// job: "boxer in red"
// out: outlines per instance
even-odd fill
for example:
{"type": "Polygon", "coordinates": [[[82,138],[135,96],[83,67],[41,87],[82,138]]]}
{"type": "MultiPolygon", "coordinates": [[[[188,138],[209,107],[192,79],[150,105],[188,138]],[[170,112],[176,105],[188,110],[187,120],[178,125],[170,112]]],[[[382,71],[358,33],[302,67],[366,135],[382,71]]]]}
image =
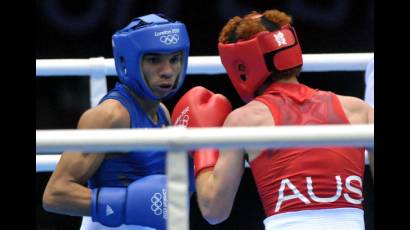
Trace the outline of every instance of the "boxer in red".
{"type": "MultiPolygon", "coordinates": [[[[221,32],[218,47],[221,60],[236,90],[246,104],[231,112],[230,102],[221,95],[215,94],[201,87],[195,88],[185,94],[174,109],[172,119],[175,124],[183,124],[189,127],[231,126],[264,126],[297,125],[354,124],[373,123],[373,109],[361,99],[353,97],[337,95],[331,92],[313,89],[297,81],[303,64],[301,48],[295,30],[291,25],[291,17],[284,13],[276,10],[269,10],[262,13],[253,12],[241,18],[237,16],[228,21],[221,32]]],[[[266,214],[265,229],[294,230],[299,229],[364,230],[362,202],[363,198],[364,148],[352,147],[319,147],[275,149],[236,149],[219,151],[210,149],[193,152],[198,201],[203,216],[211,224],[220,223],[229,217],[244,170],[244,158],[248,158],[260,197],[266,214]]]]}

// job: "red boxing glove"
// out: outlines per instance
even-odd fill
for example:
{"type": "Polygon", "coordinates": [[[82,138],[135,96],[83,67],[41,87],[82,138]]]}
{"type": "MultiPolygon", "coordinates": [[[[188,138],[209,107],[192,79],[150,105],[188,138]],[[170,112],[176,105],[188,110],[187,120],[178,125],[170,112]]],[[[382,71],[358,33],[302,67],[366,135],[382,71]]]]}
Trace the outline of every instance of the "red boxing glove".
{"type": "MultiPolygon", "coordinates": [[[[223,125],[225,119],[232,110],[231,104],[227,98],[220,94],[215,94],[203,87],[197,86],[188,91],[177,103],[172,113],[172,125],[182,125],[188,127],[219,127],[223,125]]],[[[220,152],[216,149],[198,149],[193,154],[195,169],[195,176],[202,170],[210,167],[214,167],[217,161],[220,152]]]]}

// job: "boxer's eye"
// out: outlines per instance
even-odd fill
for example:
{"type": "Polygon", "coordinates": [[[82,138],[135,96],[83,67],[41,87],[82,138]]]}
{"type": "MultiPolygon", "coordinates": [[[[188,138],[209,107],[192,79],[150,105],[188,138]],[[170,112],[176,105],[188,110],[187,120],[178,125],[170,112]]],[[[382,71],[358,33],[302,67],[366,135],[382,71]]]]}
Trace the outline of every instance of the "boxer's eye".
{"type": "Polygon", "coordinates": [[[153,56],[148,56],[147,58],[146,56],[146,61],[151,64],[157,64],[161,62],[161,59],[159,57],[153,56]]]}

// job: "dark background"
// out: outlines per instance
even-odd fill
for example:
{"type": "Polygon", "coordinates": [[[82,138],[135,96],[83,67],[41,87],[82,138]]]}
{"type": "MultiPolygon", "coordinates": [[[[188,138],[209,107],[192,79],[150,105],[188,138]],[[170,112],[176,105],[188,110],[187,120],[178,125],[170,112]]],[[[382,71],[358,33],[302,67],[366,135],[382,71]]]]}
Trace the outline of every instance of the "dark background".
{"type": "MultiPolygon", "coordinates": [[[[172,1],[102,0],[36,0],[36,59],[82,58],[99,57],[112,58],[111,35],[118,29],[126,25],[132,18],[151,13],[163,13],[177,20],[184,22],[190,35],[191,45],[190,56],[217,55],[217,38],[222,27],[230,17],[237,15],[241,16],[253,10],[262,11],[275,8],[291,14],[304,54],[322,53],[351,53],[374,52],[374,0],[319,0],[257,1],[238,0],[200,1],[186,1],[178,0],[172,1]]],[[[42,77],[36,79],[36,129],[75,129],[78,118],[89,106],[89,83],[87,77],[42,77]]],[[[191,229],[263,229],[262,221],[264,216],[251,173],[248,169],[245,173],[230,219],[219,225],[210,227],[201,217],[193,195],[191,210],[191,229]]],[[[333,91],[336,93],[364,98],[364,72],[349,72],[301,73],[300,81],[314,88],[333,91]]],[[[176,102],[187,90],[197,85],[202,85],[217,93],[222,93],[230,99],[235,108],[243,104],[231,85],[227,76],[223,75],[188,75],[182,89],[171,99],[164,102],[171,112],[176,102]]],[[[41,208],[41,198],[44,188],[51,173],[36,173],[36,229],[78,229],[82,218],[59,215],[46,212],[41,208]]],[[[374,229],[374,202],[373,183],[369,176],[369,170],[366,166],[364,202],[366,223],[366,229],[374,229]]],[[[116,80],[116,76],[110,76],[108,85],[110,89],[116,80]]]]}

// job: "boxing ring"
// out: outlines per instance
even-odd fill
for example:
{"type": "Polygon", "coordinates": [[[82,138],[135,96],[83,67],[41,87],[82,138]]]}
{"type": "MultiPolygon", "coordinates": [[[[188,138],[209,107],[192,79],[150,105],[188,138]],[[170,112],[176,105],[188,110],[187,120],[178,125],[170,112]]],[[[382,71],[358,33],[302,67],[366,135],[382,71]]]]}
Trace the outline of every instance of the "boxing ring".
{"type": "MultiPolygon", "coordinates": [[[[167,210],[168,214],[167,229],[189,229],[189,211],[187,203],[188,195],[188,150],[203,147],[228,148],[242,148],[246,147],[261,148],[271,147],[275,148],[313,146],[355,146],[374,147],[374,125],[321,125],[319,126],[292,126],[262,127],[200,128],[169,127],[162,129],[109,129],[87,130],[36,130],[36,172],[43,172],[53,171],[60,155],[46,155],[50,153],[59,153],[66,150],[95,152],[108,151],[122,151],[154,149],[168,151],[166,167],[166,171],[168,178],[168,198],[167,210]]],[[[87,59],[64,59],[52,60],[48,59],[36,60],[36,77],[78,76],[90,76],[90,96],[91,106],[95,106],[99,99],[107,92],[106,81],[106,75],[116,75],[113,59],[105,59],[100,57],[87,59]]],[[[350,54],[303,54],[304,63],[302,71],[309,72],[352,71],[364,71],[368,63],[373,57],[374,53],[354,53],[350,54]]],[[[218,56],[189,57],[187,74],[224,74],[225,72],[218,56]]]]}

